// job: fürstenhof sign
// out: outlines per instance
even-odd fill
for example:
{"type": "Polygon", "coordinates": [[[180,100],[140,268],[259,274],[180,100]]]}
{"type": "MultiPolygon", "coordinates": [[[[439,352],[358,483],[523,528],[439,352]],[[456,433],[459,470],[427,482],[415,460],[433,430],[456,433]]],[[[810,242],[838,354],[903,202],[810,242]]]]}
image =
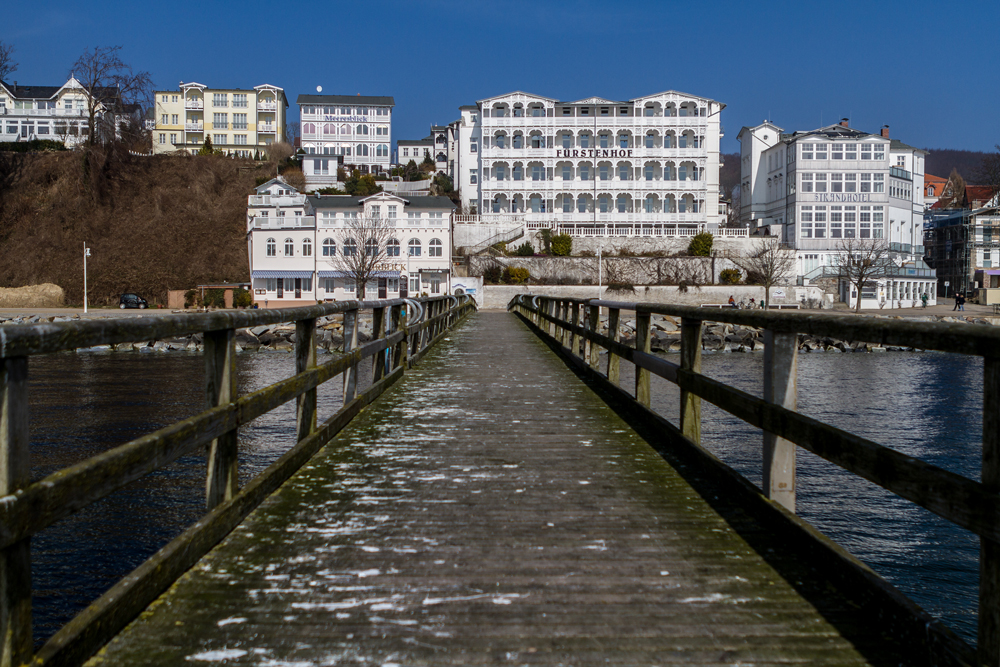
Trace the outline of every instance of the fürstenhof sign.
{"type": "Polygon", "coordinates": [[[579,157],[584,158],[588,157],[592,158],[607,157],[632,157],[633,149],[558,149],[556,152],[556,157],[579,157]]]}

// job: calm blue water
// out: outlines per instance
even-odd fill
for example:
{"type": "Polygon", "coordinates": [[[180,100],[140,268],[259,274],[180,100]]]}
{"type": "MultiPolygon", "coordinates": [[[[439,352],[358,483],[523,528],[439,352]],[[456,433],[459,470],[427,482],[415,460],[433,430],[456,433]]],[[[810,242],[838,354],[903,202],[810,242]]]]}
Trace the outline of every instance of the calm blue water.
{"type": "MultiPolygon", "coordinates": [[[[799,356],[799,411],[976,480],[980,467],[982,363],[979,359],[932,353],[837,354],[813,353],[799,356]]],[[[203,356],[183,354],[67,354],[30,360],[33,475],[34,479],[200,411],[203,406],[203,356]]],[[[937,617],[974,643],[978,578],[978,543],[969,534],[821,460],[799,450],[798,513],[863,560],[937,617]]],[[[32,540],[36,640],[43,641],[96,597],[200,516],[204,494],[204,456],[187,457],[43,532],[32,540]]],[[[761,434],[706,403],[703,407],[703,442],[721,458],[759,485],[761,434]]],[[[240,430],[241,484],[277,458],[293,443],[293,403],[240,430]]],[[[759,396],[763,356],[758,354],[706,354],[702,360],[705,373],[759,396]]],[[[293,355],[260,353],[238,356],[239,392],[251,391],[293,374],[293,355]]],[[[677,388],[654,377],[654,407],[676,423],[679,399],[677,388]]],[[[340,404],[339,382],[319,391],[320,419],[332,414],[340,404]]],[[[623,386],[629,386],[628,364],[622,364],[623,386]]]]}

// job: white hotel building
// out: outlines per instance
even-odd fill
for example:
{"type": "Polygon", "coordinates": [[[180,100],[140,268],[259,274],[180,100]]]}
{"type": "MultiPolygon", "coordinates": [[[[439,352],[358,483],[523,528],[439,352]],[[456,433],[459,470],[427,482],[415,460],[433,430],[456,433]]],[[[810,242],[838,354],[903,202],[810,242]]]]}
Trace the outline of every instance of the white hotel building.
{"type": "Polygon", "coordinates": [[[528,229],[551,228],[577,236],[676,236],[716,229],[719,223],[719,146],[722,133],[719,115],[725,104],[701,97],[670,91],[623,101],[594,98],[569,102],[518,92],[497,96],[460,108],[458,163],[455,170],[464,208],[479,215],[459,218],[459,222],[523,221],[528,229]]]}
{"type": "MultiPolygon", "coordinates": [[[[881,240],[887,243],[891,260],[898,269],[891,275],[874,283],[861,294],[863,308],[874,308],[883,303],[911,307],[925,292],[934,304],[937,278],[934,271],[923,262],[924,158],[925,152],[889,138],[888,125],[878,135],[856,130],[844,119],[838,124],[814,130],[789,133],[767,121],[756,127],[743,127],[739,135],[741,146],[741,184],[740,217],[753,233],[774,235],[796,250],[798,283],[840,276],[838,268],[847,240],[881,240]]],[[[858,297],[843,280],[839,287],[841,299],[852,307],[858,297]]]]}
{"type": "Polygon", "coordinates": [[[393,96],[298,95],[297,102],[300,108],[301,134],[301,147],[307,155],[302,164],[307,185],[311,189],[336,185],[336,173],[338,161],[349,170],[358,169],[362,174],[375,173],[388,169],[391,162],[393,96]]]}
{"type": "Polygon", "coordinates": [[[337,260],[346,252],[359,252],[347,240],[351,219],[379,217],[395,229],[385,246],[385,261],[365,290],[365,299],[379,299],[451,293],[451,226],[454,204],[445,197],[417,196],[402,197],[384,192],[367,197],[337,196],[312,196],[301,193],[277,177],[258,187],[248,199],[247,220],[248,250],[254,300],[262,307],[288,307],[314,304],[318,302],[356,298],[354,280],[337,260]]]}

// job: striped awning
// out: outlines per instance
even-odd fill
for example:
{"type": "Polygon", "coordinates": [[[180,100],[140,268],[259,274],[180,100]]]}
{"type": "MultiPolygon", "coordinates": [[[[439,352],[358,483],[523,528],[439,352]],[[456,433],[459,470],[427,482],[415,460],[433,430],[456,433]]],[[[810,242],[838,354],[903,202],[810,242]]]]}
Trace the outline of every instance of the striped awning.
{"type": "Polygon", "coordinates": [[[314,274],[310,271],[269,270],[254,270],[252,276],[254,279],[259,278],[310,278],[314,274]]]}
{"type": "MultiPolygon", "coordinates": [[[[353,272],[343,271],[319,271],[318,274],[320,278],[353,278],[355,274],[353,272]]],[[[384,270],[382,271],[371,272],[370,277],[375,278],[400,278],[400,271],[384,270]]]]}

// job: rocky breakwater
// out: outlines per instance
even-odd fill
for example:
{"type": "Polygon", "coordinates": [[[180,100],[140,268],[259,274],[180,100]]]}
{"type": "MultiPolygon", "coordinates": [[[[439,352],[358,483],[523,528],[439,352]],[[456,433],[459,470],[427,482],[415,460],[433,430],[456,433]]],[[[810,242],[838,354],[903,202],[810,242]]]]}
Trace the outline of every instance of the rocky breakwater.
{"type": "MultiPolygon", "coordinates": [[[[702,332],[702,350],[714,352],[763,352],[763,329],[706,321],[702,332]]],[[[818,337],[799,334],[799,351],[804,352],[820,352],[843,353],[899,351],[919,351],[915,348],[894,346],[883,347],[864,342],[841,340],[830,337],[818,337]]],[[[680,352],[680,319],[668,316],[652,315],[651,320],[651,349],[655,352],[680,352]]],[[[932,316],[906,318],[898,316],[875,316],[880,319],[905,319],[909,321],[937,321],[953,323],[973,323],[993,326],[1000,325],[1000,318],[932,316]]],[[[623,318],[621,322],[621,339],[624,344],[635,345],[635,320],[623,318]]],[[[607,334],[607,321],[603,318],[601,324],[602,333],[607,334]]]]}
{"type": "MultiPolygon", "coordinates": [[[[267,351],[282,352],[292,352],[295,346],[296,333],[294,324],[275,324],[236,330],[236,350],[243,352],[267,351]]],[[[195,334],[160,340],[143,341],[113,345],[105,345],[82,349],[77,351],[117,351],[164,352],[180,351],[197,352],[203,351],[203,334],[195,334]]],[[[343,351],[343,315],[335,315],[317,319],[316,348],[323,352],[335,353],[343,351]]],[[[78,315],[68,316],[42,317],[34,315],[30,316],[0,317],[0,325],[77,321],[81,319],[78,315]]],[[[371,340],[371,319],[360,317],[358,338],[361,343],[371,340]]]]}

